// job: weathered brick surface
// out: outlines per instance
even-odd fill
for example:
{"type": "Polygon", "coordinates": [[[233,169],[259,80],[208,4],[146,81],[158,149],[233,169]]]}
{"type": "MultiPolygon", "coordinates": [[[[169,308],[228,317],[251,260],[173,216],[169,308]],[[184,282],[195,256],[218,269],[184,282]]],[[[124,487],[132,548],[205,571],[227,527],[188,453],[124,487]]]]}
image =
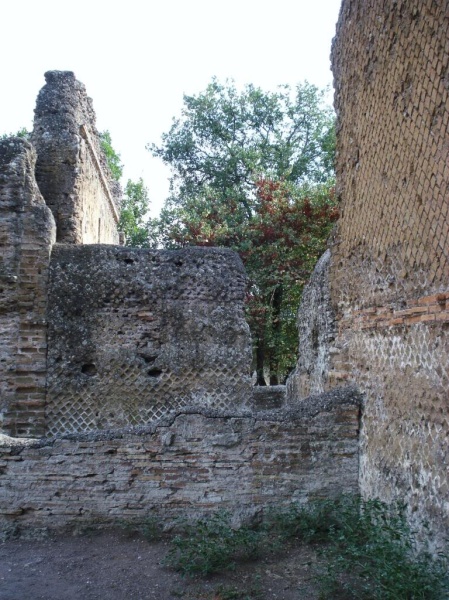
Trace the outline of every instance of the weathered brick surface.
{"type": "Polygon", "coordinates": [[[334,300],[343,308],[346,304],[354,309],[393,303],[400,307],[404,300],[447,290],[449,270],[449,236],[448,213],[449,178],[449,62],[448,33],[449,5],[447,0],[441,2],[410,0],[393,3],[386,0],[346,0],[343,4],[332,56],[336,90],[335,103],[338,119],[338,151],[337,160],[338,190],[343,200],[342,215],[338,225],[337,244],[333,251],[335,268],[332,279],[334,300]]]}
{"type": "Polygon", "coordinates": [[[112,180],[102,151],[100,147],[98,133],[95,125],[96,119],[91,99],[87,95],[84,85],[77,80],[72,72],[50,71],[45,74],[46,84],[39,93],[36,106],[32,141],[37,151],[36,179],[47,204],[53,212],[57,226],[57,241],[67,243],[118,243],[118,196],[120,192],[112,180]]]}
{"type": "Polygon", "coordinates": [[[246,275],[238,255],[228,250],[192,248],[178,251],[159,251],[108,246],[91,246],[55,245],[52,256],[49,296],[49,335],[47,429],[49,435],[148,423],[173,409],[193,405],[220,409],[244,405],[250,396],[251,342],[243,305],[246,286],[246,275]]]}
{"type": "Polygon", "coordinates": [[[21,445],[0,447],[0,524],[6,531],[14,524],[24,528],[80,526],[97,522],[139,519],[155,516],[162,522],[181,516],[196,516],[206,512],[225,508],[244,516],[260,507],[297,501],[357,490],[358,458],[359,396],[352,390],[346,389],[313,398],[290,410],[268,411],[254,416],[247,412],[214,412],[206,409],[172,414],[157,425],[134,433],[107,432],[39,442],[33,446],[21,445]]]}
{"type": "Polygon", "coordinates": [[[448,416],[449,362],[448,324],[449,238],[448,214],[449,200],[449,1],[409,0],[392,3],[385,0],[344,0],[332,53],[336,92],[335,103],[338,117],[337,138],[337,183],[343,205],[333,247],[330,277],[331,297],[338,324],[331,365],[334,372],[357,382],[366,395],[362,432],[361,487],[365,494],[388,499],[398,498],[407,502],[411,519],[418,525],[428,520],[437,541],[442,541],[449,528],[448,479],[448,416]]]}
{"type": "Polygon", "coordinates": [[[54,220],[37,187],[34,176],[35,152],[29,143],[16,137],[0,141],[0,313],[0,426],[13,435],[43,435],[46,373],[46,295],[50,250],[55,238],[55,225],[54,220]]]}

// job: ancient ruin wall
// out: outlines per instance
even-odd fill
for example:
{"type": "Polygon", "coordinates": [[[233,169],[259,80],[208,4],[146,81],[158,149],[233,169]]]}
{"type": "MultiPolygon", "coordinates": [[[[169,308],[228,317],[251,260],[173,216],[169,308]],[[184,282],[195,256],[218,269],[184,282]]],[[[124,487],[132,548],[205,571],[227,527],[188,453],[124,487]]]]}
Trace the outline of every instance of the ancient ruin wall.
{"type": "Polygon", "coordinates": [[[346,375],[331,370],[333,349],[331,344],[335,338],[335,315],[331,304],[329,280],[329,272],[331,253],[328,249],[319,260],[309,281],[304,288],[297,316],[297,322],[299,337],[299,347],[297,364],[287,381],[287,398],[289,402],[296,402],[307,397],[312,394],[319,394],[332,387],[338,377],[344,380],[346,375]]]}
{"type": "Polygon", "coordinates": [[[49,295],[49,327],[47,433],[51,435],[149,423],[172,410],[188,406],[196,406],[226,409],[248,404],[251,396],[250,370],[251,360],[251,342],[243,308],[246,285],[246,275],[238,255],[228,250],[192,248],[176,251],[158,251],[108,246],[78,246],[57,244],[52,253],[49,295]]]}
{"type": "Polygon", "coordinates": [[[203,408],[188,412],[182,411],[139,433],[105,432],[74,436],[69,439],[45,440],[30,446],[21,440],[18,445],[0,448],[0,529],[3,533],[32,528],[85,527],[100,523],[140,521],[153,517],[161,524],[177,517],[197,517],[207,512],[227,509],[244,519],[262,507],[337,495],[342,492],[356,492],[358,483],[358,442],[359,398],[353,390],[342,390],[307,400],[294,410],[269,411],[258,414],[229,410],[227,416],[203,408]]]}
{"type": "Polygon", "coordinates": [[[373,0],[344,0],[332,53],[336,92],[335,104],[338,117],[337,140],[337,180],[343,208],[334,246],[330,276],[332,303],[337,313],[338,333],[335,345],[341,354],[333,354],[333,369],[346,372],[366,393],[362,433],[361,488],[366,495],[405,500],[416,523],[428,519],[437,538],[449,530],[448,418],[449,360],[449,50],[449,1],[413,0],[393,2],[373,0]]]}
{"type": "Polygon", "coordinates": [[[36,157],[33,147],[27,142],[18,138],[11,138],[0,142],[0,431],[4,429],[14,436],[39,436],[44,434],[44,416],[46,373],[46,289],[50,251],[55,239],[55,225],[54,220],[37,187],[34,176],[34,170],[36,157]]]}
{"type": "Polygon", "coordinates": [[[87,95],[84,85],[76,80],[74,73],[67,71],[50,71],[45,74],[46,84],[39,93],[36,106],[32,141],[37,151],[36,179],[47,204],[53,212],[57,226],[57,241],[67,243],[118,243],[118,200],[115,192],[116,188],[112,180],[101,149],[95,123],[96,119],[91,100],[87,95]]]}

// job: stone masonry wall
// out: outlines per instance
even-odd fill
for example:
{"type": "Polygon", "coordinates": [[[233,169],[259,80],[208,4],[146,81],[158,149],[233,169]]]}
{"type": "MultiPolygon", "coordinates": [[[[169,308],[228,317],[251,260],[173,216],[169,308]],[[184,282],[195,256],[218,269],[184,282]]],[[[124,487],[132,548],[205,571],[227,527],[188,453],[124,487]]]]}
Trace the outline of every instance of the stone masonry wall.
{"type": "Polygon", "coordinates": [[[337,181],[343,207],[333,246],[330,279],[331,297],[338,325],[331,368],[356,382],[365,393],[361,446],[361,489],[365,495],[407,501],[411,519],[418,525],[428,520],[438,543],[449,529],[449,418],[448,414],[449,364],[449,68],[449,1],[413,0],[391,2],[384,0],[344,0],[332,53],[336,92],[335,103],[338,118],[337,137],[337,181]]]}
{"type": "Polygon", "coordinates": [[[50,251],[55,239],[55,225],[53,217],[38,189],[34,178],[35,152],[30,143],[18,138],[11,138],[0,142],[0,432],[3,428],[13,435],[24,436],[40,436],[44,434],[44,415],[46,380],[46,291],[50,251]]]}
{"type": "Polygon", "coordinates": [[[356,492],[358,473],[358,444],[359,398],[354,391],[347,389],[312,398],[291,410],[269,411],[253,414],[243,411],[213,411],[206,409],[177,412],[150,427],[130,432],[105,432],[27,443],[23,440],[14,440],[18,445],[0,447],[0,530],[6,533],[19,529],[79,527],[122,520],[141,520],[154,516],[161,524],[177,517],[197,517],[209,511],[230,510],[242,518],[250,516],[261,507],[336,495],[341,492],[356,492]]]}
{"type": "Polygon", "coordinates": [[[342,380],[347,376],[330,370],[331,366],[332,344],[336,334],[335,327],[335,315],[331,304],[329,280],[329,271],[331,255],[330,250],[326,250],[318,262],[310,279],[304,288],[297,316],[297,322],[299,337],[299,352],[297,365],[287,380],[287,399],[294,402],[307,397],[312,394],[319,394],[330,388],[338,375],[342,380]]]}
{"type": "Polygon", "coordinates": [[[159,251],[108,246],[66,246],[56,244],[52,254],[49,296],[49,328],[47,430],[48,435],[149,423],[172,410],[187,406],[199,406],[226,409],[247,404],[251,395],[250,371],[251,359],[251,342],[243,307],[246,284],[246,275],[238,255],[228,250],[192,248],[176,251],[159,251]]]}
{"type": "Polygon", "coordinates": [[[68,71],[50,71],[45,74],[46,84],[39,93],[36,106],[32,141],[37,151],[36,180],[47,204],[53,212],[57,226],[57,241],[67,243],[118,243],[117,223],[119,218],[118,209],[117,189],[111,177],[101,149],[95,123],[96,119],[91,100],[87,95],[84,85],[75,79],[75,75],[68,71]]]}

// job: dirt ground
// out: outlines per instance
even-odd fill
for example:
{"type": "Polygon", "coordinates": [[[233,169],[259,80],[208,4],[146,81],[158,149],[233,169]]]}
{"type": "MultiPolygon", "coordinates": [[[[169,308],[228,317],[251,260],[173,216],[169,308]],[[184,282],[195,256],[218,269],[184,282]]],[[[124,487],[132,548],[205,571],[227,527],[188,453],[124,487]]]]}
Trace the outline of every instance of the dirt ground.
{"type": "Polygon", "coordinates": [[[164,558],[168,550],[168,541],[149,542],[141,536],[121,531],[110,531],[88,535],[78,536],[64,535],[40,541],[9,540],[0,544],[0,600],[229,600],[314,600],[319,597],[313,583],[312,566],[316,558],[311,548],[295,548],[283,556],[240,565],[229,573],[194,579],[182,576],[164,564],[164,558]]]}

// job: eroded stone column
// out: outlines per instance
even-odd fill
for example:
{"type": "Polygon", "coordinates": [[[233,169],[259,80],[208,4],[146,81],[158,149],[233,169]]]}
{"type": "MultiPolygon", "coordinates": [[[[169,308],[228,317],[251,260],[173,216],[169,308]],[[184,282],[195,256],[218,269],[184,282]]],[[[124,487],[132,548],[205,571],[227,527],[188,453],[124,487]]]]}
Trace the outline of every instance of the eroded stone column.
{"type": "Polygon", "coordinates": [[[14,436],[41,436],[44,432],[44,414],[46,379],[46,314],[48,271],[51,248],[55,240],[55,223],[51,212],[45,203],[36,184],[34,173],[36,154],[30,143],[18,138],[11,138],[0,142],[0,271],[1,289],[0,312],[0,415],[3,431],[14,436]]]}

